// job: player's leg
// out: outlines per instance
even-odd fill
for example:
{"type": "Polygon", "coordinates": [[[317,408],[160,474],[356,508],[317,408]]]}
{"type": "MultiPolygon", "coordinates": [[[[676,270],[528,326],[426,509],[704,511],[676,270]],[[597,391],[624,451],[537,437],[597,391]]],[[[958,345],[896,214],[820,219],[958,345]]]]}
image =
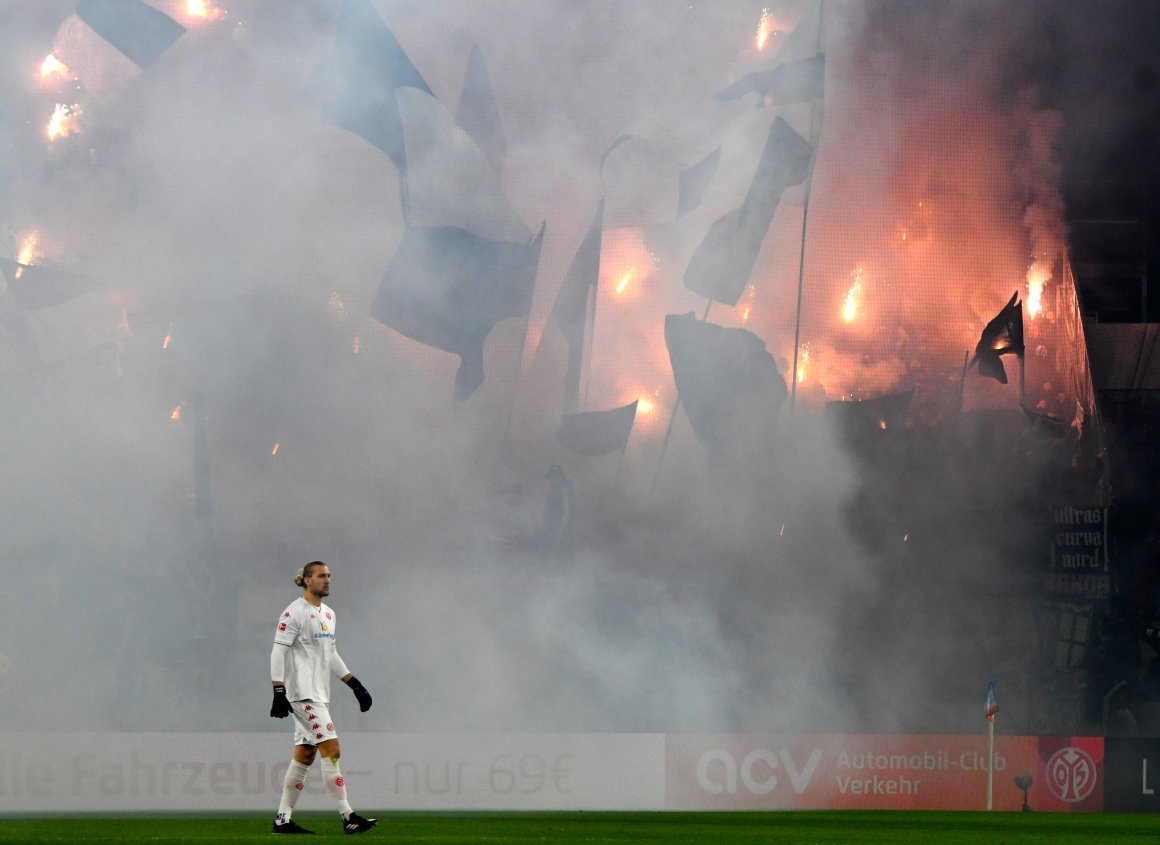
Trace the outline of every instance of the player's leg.
{"type": "Polygon", "coordinates": [[[343,828],[345,833],[350,834],[361,833],[374,827],[378,820],[365,818],[354,812],[347,799],[345,780],[340,767],[341,746],[327,712],[324,721],[319,718],[320,732],[326,733],[326,738],[320,740],[317,746],[321,761],[322,774],[326,787],[343,819],[343,828]]]}
{"type": "Polygon", "coordinates": [[[299,713],[304,703],[295,701],[292,705],[295,718],[295,742],[293,756],[284,777],[282,794],[277,815],[271,831],[277,834],[308,834],[313,832],[300,826],[292,820],[293,809],[302,792],[311,766],[317,753],[316,749],[307,733],[308,724],[299,713]]]}

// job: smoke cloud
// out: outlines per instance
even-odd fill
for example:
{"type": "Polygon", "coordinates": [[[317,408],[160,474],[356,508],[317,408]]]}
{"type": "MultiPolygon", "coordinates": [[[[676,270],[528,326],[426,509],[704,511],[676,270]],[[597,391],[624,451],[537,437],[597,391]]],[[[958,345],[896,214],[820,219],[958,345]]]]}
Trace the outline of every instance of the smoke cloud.
{"type": "MultiPolygon", "coordinates": [[[[501,185],[529,232],[547,226],[529,321],[505,320],[487,337],[484,386],[459,407],[451,403],[458,358],[400,336],[367,314],[404,231],[400,182],[391,158],[356,135],[325,122],[305,93],[333,43],[338,0],[218,0],[218,20],[193,20],[184,3],[150,0],[189,30],[147,70],[90,60],[70,77],[39,72],[72,19],[72,2],[4,0],[0,4],[0,256],[83,274],[95,284],[81,302],[36,312],[0,290],[2,527],[15,637],[0,647],[0,688],[18,723],[34,730],[270,730],[266,660],[277,615],[297,594],[291,578],[312,558],[331,565],[342,655],[375,696],[376,708],[356,720],[351,701],[339,730],[686,731],[975,731],[987,678],[999,677],[1015,730],[1031,730],[1030,691],[1039,651],[1032,616],[1043,488],[1071,474],[1070,450],[1025,436],[1017,389],[967,376],[964,407],[1009,414],[1007,428],[953,408],[965,355],[1014,290],[1030,301],[1028,268],[1042,263],[1047,290],[1057,291],[1066,241],[1056,141],[1070,129],[1035,74],[1085,57],[1054,3],[825,3],[819,43],[828,56],[824,110],[711,97],[746,73],[769,66],[810,3],[768,3],[773,32],[764,51],[755,46],[763,4],[548,2],[473,5],[375,0],[374,5],[441,102],[455,114],[472,44],[484,58],[508,142],[501,185]],[[758,334],[795,392],[794,407],[757,426],[774,444],[727,465],[713,459],[678,409],[663,336],[664,315],[706,309],[682,283],[683,263],[713,220],[740,204],[775,114],[820,138],[811,191],[786,192],[739,307],[712,305],[709,321],[758,334]],[[626,454],[576,459],[555,442],[565,372],[550,306],[603,195],[620,218],[606,225],[584,410],[643,401],[626,454]],[[841,426],[825,403],[912,392],[907,423],[884,442],[841,426]],[[561,464],[576,485],[576,543],[570,556],[537,548],[551,464],[561,464]],[[660,241],[657,227],[674,223],[672,177],[720,146],[723,160],[703,206],[660,241]],[[46,129],[58,103],[70,107],[74,127],[50,141],[46,129]],[[1021,53],[1054,20],[1056,44],[1021,53]],[[602,175],[601,158],[620,135],[637,139],[612,153],[602,175]]],[[[1028,361],[1027,404],[1069,422],[1076,400],[1046,359],[1028,361]]],[[[1038,343],[1063,342],[1045,321],[1038,343]]]]}

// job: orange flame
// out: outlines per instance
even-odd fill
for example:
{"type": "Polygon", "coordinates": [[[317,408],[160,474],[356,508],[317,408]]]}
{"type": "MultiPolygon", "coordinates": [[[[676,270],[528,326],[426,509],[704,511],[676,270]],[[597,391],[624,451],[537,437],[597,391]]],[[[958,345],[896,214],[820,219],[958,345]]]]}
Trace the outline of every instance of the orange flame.
{"type": "Polygon", "coordinates": [[[69,68],[54,55],[50,53],[44,60],[40,68],[39,72],[41,79],[47,79],[50,75],[55,76],[61,80],[70,80],[75,78],[69,68]]]}
{"type": "Polygon", "coordinates": [[[635,266],[631,266],[626,272],[622,274],[616,286],[615,291],[616,295],[621,295],[627,290],[630,283],[637,275],[637,271],[635,266]]]}
{"type": "Polygon", "coordinates": [[[800,384],[804,382],[810,360],[810,352],[808,343],[802,345],[799,351],[798,365],[796,375],[797,383],[800,384]]]}
{"type": "Polygon", "coordinates": [[[280,448],[280,442],[276,442],[273,446],[271,451],[271,455],[276,456],[280,448]]]}
{"type": "Polygon", "coordinates": [[[647,395],[643,395],[638,398],[637,413],[646,416],[652,415],[656,411],[656,406],[651,397],[647,395]]]}
{"type": "Polygon", "coordinates": [[[850,323],[857,317],[863,301],[863,269],[859,267],[855,272],[854,280],[845,297],[842,310],[843,322],[850,323]]]}
{"type": "Polygon", "coordinates": [[[183,409],[188,405],[187,401],[182,401],[172,411],[170,418],[173,421],[181,421],[183,409]]]}
{"type": "Polygon", "coordinates": [[[79,131],[79,126],[77,121],[80,111],[79,106],[57,103],[52,116],[46,128],[46,133],[49,140],[53,141],[61,137],[67,137],[79,131]]]}
{"type": "Polygon", "coordinates": [[[190,18],[210,21],[219,19],[225,16],[225,12],[206,0],[187,0],[186,8],[187,14],[190,18]]]}
{"type": "Polygon", "coordinates": [[[33,231],[24,238],[17,256],[17,263],[25,265],[31,265],[39,258],[41,254],[38,248],[38,241],[39,235],[37,231],[33,231]]]}
{"type": "Polygon", "coordinates": [[[773,17],[768,8],[764,8],[761,13],[756,31],[754,40],[756,50],[759,52],[763,51],[773,30],[773,17]]]}
{"type": "Polygon", "coordinates": [[[1043,289],[1052,274],[1050,268],[1044,260],[1036,260],[1028,269],[1026,277],[1028,292],[1026,302],[1028,314],[1033,318],[1041,311],[1043,289]]]}

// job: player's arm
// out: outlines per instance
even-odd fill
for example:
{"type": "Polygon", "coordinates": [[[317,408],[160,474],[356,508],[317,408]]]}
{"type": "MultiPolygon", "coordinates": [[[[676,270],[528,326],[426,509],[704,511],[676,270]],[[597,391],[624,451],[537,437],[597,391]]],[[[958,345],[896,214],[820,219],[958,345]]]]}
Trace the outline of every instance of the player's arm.
{"type": "Polygon", "coordinates": [[[275,634],[270,659],[270,675],[273,691],[273,700],[270,712],[272,718],[285,718],[293,711],[287,696],[284,681],[286,676],[285,663],[290,651],[290,646],[297,635],[298,627],[291,613],[287,611],[279,622],[275,634]]]}
{"type": "Polygon", "coordinates": [[[372,697],[362,684],[349,670],[336,650],[332,654],[331,668],[332,672],[351,688],[359,704],[361,713],[369,710],[372,704],[372,697]]]}

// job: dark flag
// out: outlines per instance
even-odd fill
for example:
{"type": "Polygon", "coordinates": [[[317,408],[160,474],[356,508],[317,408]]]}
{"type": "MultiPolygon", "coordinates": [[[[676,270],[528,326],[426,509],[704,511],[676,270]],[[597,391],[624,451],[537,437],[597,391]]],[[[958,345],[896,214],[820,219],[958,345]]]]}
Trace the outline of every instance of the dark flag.
{"type": "Polygon", "coordinates": [[[557,436],[562,445],[574,453],[584,456],[595,456],[625,450],[634,422],[639,399],[625,406],[609,410],[568,414],[563,417],[557,436]]]}
{"type": "Polygon", "coordinates": [[[865,443],[866,439],[904,430],[912,397],[914,391],[906,391],[901,393],[860,400],[829,401],[825,406],[825,414],[835,421],[848,442],[860,444],[865,443]]]}
{"type": "Polygon", "coordinates": [[[773,430],[778,412],[788,396],[787,386],[772,356],[761,339],[747,330],[727,328],[697,320],[692,313],[682,315],[667,315],[665,319],[665,337],[674,378],[682,406],[698,438],[712,450],[739,455],[749,447],[758,447],[773,430]]]}
{"type": "Polygon", "coordinates": [[[455,399],[461,402],[470,396],[483,381],[483,344],[490,330],[503,319],[528,315],[544,229],[527,245],[491,240],[455,227],[409,227],[375,296],[370,313],[376,319],[413,340],[460,355],[462,361],[456,378],[455,399]]]}
{"type": "Polygon", "coordinates": [[[1018,291],[1016,291],[1007,304],[985,327],[978,342],[974,355],[974,360],[978,365],[979,375],[992,378],[1003,384],[1008,384],[1008,379],[1000,356],[1013,353],[1022,360],[1024,353],[1022,303],[1018,301],[1018,291]]]}
{"type": "Polygon", "coordinates": [[[3,273],[9,290],[18,304],[24,309],[33,310],[48,308],[61,304],[96,290],[97,286],[92,279],[38,265],[24,265],[8,259],[0,258],[0,269],[3,273]]]}
{"type": "Polygon", "coordinates": [[[140,0],[80,0],[75,9],[76,16],[140,68],[145,69],[153,64],[186,32],[186,28],[167,15],[140,0]]]}
{"type": "Polygon", "coordinates": [[[590,298],[596,296],[598,281],[602,241],[604,202],[602,198],[585,238],[579,247],[553,304],[552,314],[568,345],[568,362],[565,378],[565,410],[571,410],[577,403],[590,298]]]}
{"type": "Polygon", "coordinates": [[[497,174],[502,172],[506,153],[506,142],[501,119],[486,67],[477,45],[473,45],[470,53],[467,71],[455,121],[475,142],[483,152],[492,168],[497,174]]]}
{"type": "Polygon", "coordinates": [[[770,227],[781,195],[786,188],[800,183],[806,178],[813,148],[779,116],[774,122],[746,198],[741,206],[714,222],[704,239],[693,254],[684,276],[686,287],[706,297],[732,306],[736,305],[749,280],[762,243],[770,227]]]}
{"type": "Polygon", "coordinates": [[[714,99],[722,101],[737,99],[751,93],[757,94],[763,101],[767,98],[775,105],[787,105],[812,101],[823,98],[825,73],[825,53],[819,53],[811,57],[783,63],[769,70],[748,73],[715,95],[714,99]]]}
{"type": "Polygon", "coordinates": [[[320,67],[311,92],[324,119],[360,136],[388,154],[400,172],[406,167],[403,132],[394,94],[395,88],[413,87],[430,94],[431,90],[369,0],[344,0],[339,15],[334,47],[320,67]]]}
{"type": "Polygon", "coordinates": [[[716,149],[696,164],[680,172],[677,216],[681,217],[699,205],[720,164],[722,149],[719,145],[716,149]]]}

